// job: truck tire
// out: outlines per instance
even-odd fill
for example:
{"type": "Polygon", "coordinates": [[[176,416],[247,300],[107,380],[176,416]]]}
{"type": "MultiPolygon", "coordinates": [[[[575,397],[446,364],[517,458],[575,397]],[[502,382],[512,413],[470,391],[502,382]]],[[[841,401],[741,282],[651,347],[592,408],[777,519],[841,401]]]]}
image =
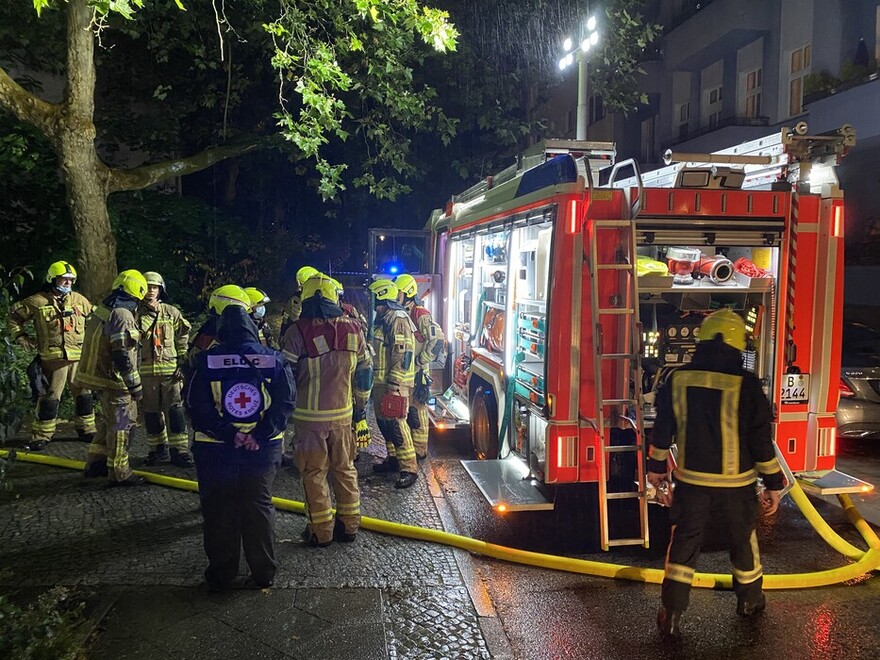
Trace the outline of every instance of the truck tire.
{"type": "Polygon", "coordinates": [[[472,444],[475,458],[482,460],[494,459],[498,458],[498,417],[496,397],[490,387],[483,385],[477,388],[472,399],[470,423],[472,444]]]}

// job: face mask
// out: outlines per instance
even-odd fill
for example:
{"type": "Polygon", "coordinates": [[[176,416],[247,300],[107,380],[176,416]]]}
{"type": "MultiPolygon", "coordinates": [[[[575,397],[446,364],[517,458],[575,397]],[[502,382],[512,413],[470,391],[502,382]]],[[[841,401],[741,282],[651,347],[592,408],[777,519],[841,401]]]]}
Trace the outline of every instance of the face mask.
{"type": "Polygon", "coordinates": [[[63,294],[67,294],[71,293],[73,287],[69,286],[56,286],[55,288],[58,292],[63,294]]]}
{"type": "Polygon", "coordinates": [[[264,317],[266,310],[265,306],[261,305],[256,307],[252,314],[255,319],[260,319],[264,317]]]}

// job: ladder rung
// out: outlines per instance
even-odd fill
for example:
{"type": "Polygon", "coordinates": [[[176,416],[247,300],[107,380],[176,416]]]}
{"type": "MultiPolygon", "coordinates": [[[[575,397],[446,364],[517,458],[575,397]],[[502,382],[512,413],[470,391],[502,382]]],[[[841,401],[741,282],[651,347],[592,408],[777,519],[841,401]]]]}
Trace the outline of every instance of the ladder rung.
{"type": "Polygon", "coordinates": [[[614,445],[605,447],[605,451],[611,453],[621,453],[633,451],[640,451],[642,446],[633,444],[635,445],[614,445]]]}
{"type": "Polygon", "coordinates": [[[617,360],[626,359],[637,359],[639,356],[639,354],[631,353],[611,353],[600,355],[601,359],[617,360]]]}
{"type": "Polygon", "coordinates": [[[604,399],[600,401],[602,405],[611,405],[630,404],[634,404],[638,402],[634,399],[622,398],[620,399],[604,399]]]}
{"type": "Polygon", "coordinates": [[[646,539],[640,538],[628,538],[626,539],[608,539],[607,545],[611,547],[621,546],[638,545],[644,545],[646,539]]]}
{"type": "Polygon", "coordinates": [[[631,308],[600,308],[598,311],[599,314],[613,314],[617,315],[626,314],[633,314],[634,310],[631,308]]]}
{"type": "Polygon", "coordinates": [[[627,227],[631,227],[631,221],[627,220],[595,220],[592,224],[596,227],[602,228],[627,227]]]}
{"type": "Polygon", "coordinates": [[[633,270],[633,266],[630,264],[598,264],[597,267],[598,270],[633,270]]]}
{"type": "Polygon", "coordinates": [[[626,491],[624,492],[616,492],[606,493],[606,499],[612,500],[638,499],[642,497],[642,493],[638,491],[626,491]]]}

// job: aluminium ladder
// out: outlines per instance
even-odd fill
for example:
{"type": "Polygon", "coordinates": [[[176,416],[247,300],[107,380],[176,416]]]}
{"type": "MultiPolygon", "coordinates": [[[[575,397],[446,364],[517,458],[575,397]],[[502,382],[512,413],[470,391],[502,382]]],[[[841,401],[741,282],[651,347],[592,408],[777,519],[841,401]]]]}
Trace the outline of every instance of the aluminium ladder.
{"type": "Polygon", "coordinates": [[[648,495],[645,485],[645,465],[646,451],[641,408],[641,330],[636,263],[636,211],[629,219],[611,220],[591,220],[589,264],[594,346],[594,378],[596,397],[596,430],[602,446],[598,452],[599,474],[598,479],[601,546],[604,551],[613,546],[636,545],[649,546],[648,517],[648,495]],[[638,500],[640,536],[632,538],[612,538],[609,522],[609,501],[632,499],[638,500]],[[612,453],[631,453],[636,459],[637,490],[609,491],[608,467],[612,453]],[[599,262],[599,244],[607,245],[607,240],[616,240],[617,248],[612,262],[599,262]],[[603,322],[614,328],[614,340],[607,351],[604,343],[603,322]],[[601,301],[602,289],[600,282],[607,285],[609,280],[617,283],[615,293],[601,301]],[[625,423],[629,428],[620,434],[627,442],[612,445],[612,433],[625,423]],[[603,365],[612,365],[610,378],[603,378],[603,365]]]}

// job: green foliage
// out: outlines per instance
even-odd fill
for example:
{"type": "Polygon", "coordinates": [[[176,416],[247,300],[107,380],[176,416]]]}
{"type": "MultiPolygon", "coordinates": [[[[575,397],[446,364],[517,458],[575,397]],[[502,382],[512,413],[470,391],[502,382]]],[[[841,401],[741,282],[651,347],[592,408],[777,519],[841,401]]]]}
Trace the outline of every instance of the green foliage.
{"type": "MultiPolygon", "coordinates": [[[[28,279],[32,277],[29,270],[22,267],[8,270],[0,265],[0,441],[5,442],[8,437],[17,431],[29,406],[29,394],[27,390],[25,369],[32,356],[26,355],[16,346],[8,328],[7,321],[10,306],[28,279]]],[[[0,472],[4,471],[3,460],[0,458],[0,472]]],[[[0,477],[0,485],[4,481],[0,477]]]]}
{"type": "Polygon", "coordinates": [[[269,233],[257,230],[252,222],[227,210],[211,208],[199,199],[145,191],[118,195],[111,200],[111,218],[118,243],[119,264],[123,268],[157,271],[163,275],[173,303],[179,306],[190,316],[201,312],[211,291],[223,283],[234,282],[243,286],[258,285],[273,292],[288,289],[282,278],[288,259],[306,255],[323,246],[309,235],[277,227],[269,233]]]}
{"type": "Polygon", "coordinates": [[[605,106],[608,110],[627,114],[641,104],[647,103],[647,97],[639,91],[638,77],[646,72],[639,66],[645,52],[661,33],[662,25],[649,23],[643,18],[647,0],[610,0],[605,10],[605,19],[600,27],[601,33],[600,52],[590,58],[590,79],[597,94],[601,94],[605,106]]]}
{"type": "Polygon", "coordinates": [[[414,0],[357,0],[341,3],[336,0],[319,0],[309,3],[281,0],[281,16],[264,25],[274,44],[273,67],[279,72],[281,107],[275,118],[285,138],[295,145],[303,156],[314,161],[322,180],[317,190],[326,200],[345,188],[342,176],[347,163],[331,163],[325,152],[332,139],[345,143],[353,134],[367,154],[360,162],[362,172],[354,178],[355,185],[366,187],[375,197],[391,199],[410,190],[402,181],[416,174],[410,161],[412,132],[433,130],[441,133],[447,141],[454,134],[455,122],[434,104],[435,92],[425,84],[414,84],[413,67],[424,62],[426,53],[417,46],[420,41],[440,52],[455,50],[457,31],[448,21],[448,12],[423,6],[414,0]]]}
{"type": "Polygon", "coordinates": [[[55,587],[43,593],[31,605],[21,606],[11,601],[8,596],[0,595],[0,657],[21,660],[71,660],[81,657],[81,644],[85,630],[84,603],[75,598],[67,588],[55,587]]]}
{"type": "Polygon", "coordinates": [[[828,92],[835,88],[840,84],[840,80],[832,75],[826,70],[822,70],[821,72],[808,74],[804,81],[804,94],[810,94],[820,92],[828,92]]]}
{"type": "Polygon", "coordinates": [[[846,82],[860,79],[866,77],[869,72],[868,67],[855,64],[852,59],[847,58],[841,63],[840,78],[841,82],[846,82]]]}

